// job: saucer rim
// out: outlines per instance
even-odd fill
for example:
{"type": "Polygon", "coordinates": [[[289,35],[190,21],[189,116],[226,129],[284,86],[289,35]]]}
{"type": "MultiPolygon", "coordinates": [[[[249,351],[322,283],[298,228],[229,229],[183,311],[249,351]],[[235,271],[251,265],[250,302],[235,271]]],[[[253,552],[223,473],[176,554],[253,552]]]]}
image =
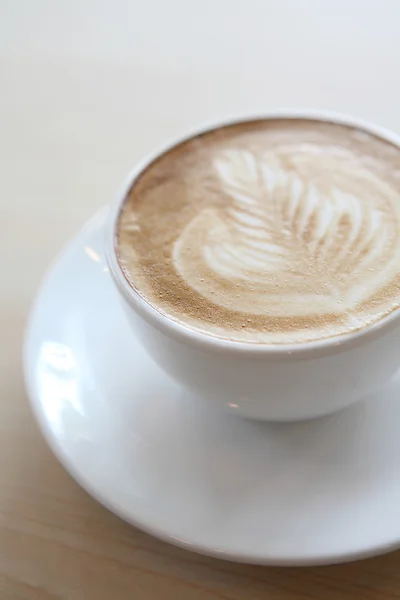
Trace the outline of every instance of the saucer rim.
{"type": "Polygon", "coordinates": [[[110,498],[91,484],[90,476],[81,473],[73,460],[69,458],[58,441],[52,427],[43,410],[39,392],[33,380],[37,355],[31,347],[35,323],[40,305],[56,270],[68,254],[85,234],[86,230],[95,229],[97,220],[99,230],[105,230],[109,205],[102,208],[89,218],[76,234],[71,237],[51,262],[42,279],[30,307],[23,340],[22,355],[23,378],[26,392],[33,415],[47,444],[54,455],[67,472],[86,493],[112,513],[130,525],[151,536],[176,547],[210,557],[237,563],[281,567],[310,567],[345,563],[374,557],[400,549],[400,538],[363,549],[345,552],[310,554],[303,558],[298,555],[274,558],[270,553],[243,553],[210,547],[196,542],[174,537],[173,534],[146,521],[136,518],[126,510],[119,507],[117,499],[110,493],[110,498]]]}

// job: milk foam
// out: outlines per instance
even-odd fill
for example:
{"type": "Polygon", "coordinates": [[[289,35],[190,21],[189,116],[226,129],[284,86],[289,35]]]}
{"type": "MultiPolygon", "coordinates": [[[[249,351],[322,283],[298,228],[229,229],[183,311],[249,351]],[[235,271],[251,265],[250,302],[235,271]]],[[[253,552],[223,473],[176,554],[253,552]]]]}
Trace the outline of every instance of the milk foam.
{"type": "Polygon", "coordinates": [[[265,343],[299,342],[342,334],[372,323],[398,306],[400,269],[400,206],[398,185],[394,176],[400,168],[400,151],[376,138],[338,125],[309,122],[294,123],[282,122],[282,128],[274,127],[270,130],[266,121],[260,128],[248,132],[234,128],[221,137],[207,136],[195,145],[184,148],[152,166],[139,183],[143,188],[135,198],[135,186],[120,220],[119,243],[120,263],[130,282],[151,302],[171,316],[201,330],[225,337],[265,343]],[[163,229],[163,234],[152,231],[153,245],[136,233],[143,227],[163,229]],[[150,260],[143,260],[144,245],[150,253],[150,260]],[[159,273],[161,267],[167,270],[169,279],[159,273]],[[166,195],[164,203],[160,202],[161,187],[166,195]]]}
{"type": "MultiPolygon", "coordinates": [[[[398,224],[390,218],[390,202],[396,203],[397,197],[387,185],[361,168],[357,171],[357,186],[352,186],[354,173],[342,158],[337,159],[331,148],[327,155],[316,148],[301,157],[302,161],[311,160],[310,169],[315,172],[339,170],[345,181],[340,188],[325,181],[319,187],[309,175],[301,177],[300,169],[292,173],[285,170],[282,162],[273,154],[256,155],[248,151],[228,151],[213,161],[223,192],[232,199],[232,204],[222,210],[204,209],[185,228],[174,245],[173,262],[175,268],[189,286],[215,303],[230,308],[231,299],[215,291],[214,280],[219,277],[235,285],[241,292],[235,301],[235,309],[250,314],[284,315],[282,302],[291,302],[291,315],[308,315],[350,311],[389,281],[398,265],[394,258],[390,244],[398,230],[398,224]],[[360,199],[360,194],[369,195],[373,189],[375,196],[368,205],[360,199]],[[193,244],[200,236],[202,244],[196,245],[197,257],[193,259],[193,244]],[[204,275],[199,279],[193,269],[194,261],[204,275]]],[[[303,149],[295,147],[286,149],[285,157],[291,156],[293,164],[303,149]]]]}

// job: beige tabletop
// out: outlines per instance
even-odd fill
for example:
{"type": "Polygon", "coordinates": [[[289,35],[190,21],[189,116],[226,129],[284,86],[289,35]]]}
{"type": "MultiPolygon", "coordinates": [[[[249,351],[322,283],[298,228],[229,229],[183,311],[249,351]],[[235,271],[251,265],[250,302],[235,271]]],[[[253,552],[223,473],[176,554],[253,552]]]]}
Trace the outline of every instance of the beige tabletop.
{"type": "Polygon", "coordinates": [[[351,113],[400,131],[400,3],[396,0],[290,0],[204,0],[197,2],[178,0],[50,2],[45,0],[0,0],[0,242],[1,246],[0,439],[0,600],[102,600],[171,598],[200,599],[392,599],[400,597],[400,552],[344,566],[297,569],[265,568],[230,564],[172,548],[123,523],[87,495],[64,470],[46,445],[31,414],[23,384],[20,355],[28,306],[50,261],[91,213],[109,201],[129,168],[149,149],[203,121],[242,112],[259,112],[275,106],[321,107],[351,113]]]}

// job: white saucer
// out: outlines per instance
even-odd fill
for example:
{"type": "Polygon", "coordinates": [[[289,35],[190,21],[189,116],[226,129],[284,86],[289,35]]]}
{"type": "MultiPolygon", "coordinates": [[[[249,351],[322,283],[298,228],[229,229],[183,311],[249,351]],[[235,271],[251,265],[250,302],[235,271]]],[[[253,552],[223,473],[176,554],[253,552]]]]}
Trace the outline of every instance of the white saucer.
{"type": "Polygon", "coordinates": [[[158,369],[144,353],[126,323],[106,267],[103,252],[103,233],[106,211],[97,215],[61,254],[44,283],[33,310],[25,346],[25,370],[27,386],[36,416],[52,449],[77,481],[94,497],[124,519],[158,537],[192,550],[232,560],[266,564],[293,565],[339,562],[387,551],[400,544],[400,377],[390,383],[376,395],[339,414],[311,422],[286,425],[259,424],[214,411],[190,397],[158,369]]]}

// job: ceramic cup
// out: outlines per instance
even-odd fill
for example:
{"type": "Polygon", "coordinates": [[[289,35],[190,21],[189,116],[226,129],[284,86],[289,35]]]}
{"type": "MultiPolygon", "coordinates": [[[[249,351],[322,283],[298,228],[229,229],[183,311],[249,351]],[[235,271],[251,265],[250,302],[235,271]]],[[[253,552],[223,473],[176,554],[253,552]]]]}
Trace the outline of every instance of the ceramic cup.
{"type": "MultiPolygon", "coordinates": [[[[109,269],[135,334],[140,339],[146,351],[166,372],[203,401],[253,419],[284,421],[307,419],[332,413],[353,403],[375,390],[394,374],[400,364],[400,310],[395,311],[376,323],[353,333],[317,341],[298,344],[278,345],[253,344],[226,340],[199,333],[172,320],[148,304],[127,282],[118,263],[115,248],[117,218],[127,193],[143,170],[156,158],[178,143],[206,130],[237,121],[232,120],[205,127],[175,141],[149,157],[132,171],[110,213],[106,244],[109,269]]],[[[349,124],[375,134],[400,146],[400,137],[383,129],[353,118],[326,112],[324,111],[276,111],[261,118],[316,118],[337,123],[349,124]]]]}

